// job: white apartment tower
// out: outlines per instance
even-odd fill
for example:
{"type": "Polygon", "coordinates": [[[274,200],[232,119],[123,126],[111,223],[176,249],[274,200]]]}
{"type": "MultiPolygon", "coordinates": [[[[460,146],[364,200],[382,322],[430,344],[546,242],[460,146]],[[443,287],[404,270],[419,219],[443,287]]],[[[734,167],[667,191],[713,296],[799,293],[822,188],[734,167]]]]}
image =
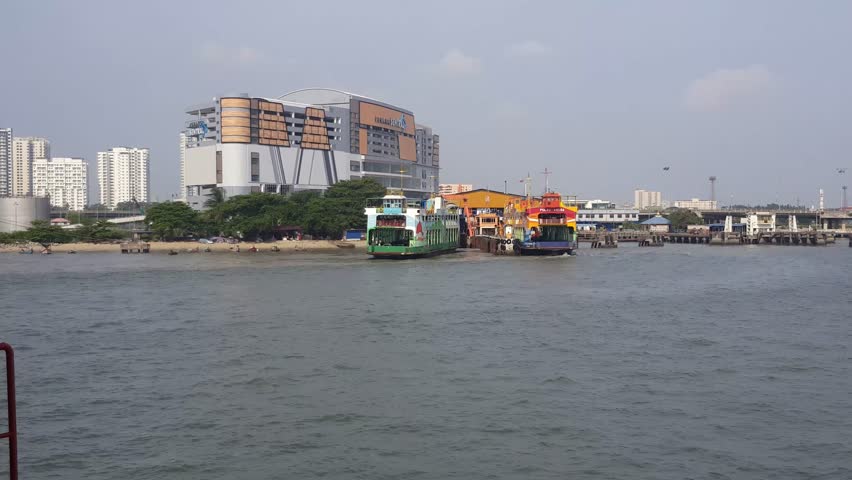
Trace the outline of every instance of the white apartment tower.
{"type": "Polygon", "coordinates": [[[116,147],[104,152],[98,152],[98,179],[100,194],[100,203],[114,209],[118,203],[132,201],[147,202],[149,198],[149,148],[140,148],[116,147]]]}
{"type": "Polygon", "coordinates": [[[50,158],[50,145],[48,140],[44,138],[34,137],[14,137],[12,149],[12,195],[21,196],[33,195],[32,165],[34,160],[50,158]]]}
{"type": "Polygon", "coordinates": [[[185,202],[187,198],[186,185],[186,151],[187,135],[184,133],[180,133],[179,138],[179,147],[180,169],[180,198],[185,202]]]}
{"type": "Polygon", "coordinates": [[[462,193],[470,191],[474,188],[472,184],[445,184],[441,183],[443,184],[439,184],[438,193],[441,195],[446,195],[462,193]]]}
{"type": "Polygon", "coordinates": [[[77,211],[83,210],[88,203],[87,181],[88,163],[80,158],[53,158],[51,159],[35,159],[32,164],[33,192],[35,196],[44,197],[49,197],[51,206],[66,208],[77,211]]]}
{"type": "Polygon", "coordinates": [[[661,192],[656,191],[636,190],[634,192],[634,208],[638,209],[642,209],[662,206],[661,192]]]}
{"type": "Polygon", "coordinates": [[[11,128],[0,128],[0,197],[12,195],[12,170],[13,132],[11,128]]]}

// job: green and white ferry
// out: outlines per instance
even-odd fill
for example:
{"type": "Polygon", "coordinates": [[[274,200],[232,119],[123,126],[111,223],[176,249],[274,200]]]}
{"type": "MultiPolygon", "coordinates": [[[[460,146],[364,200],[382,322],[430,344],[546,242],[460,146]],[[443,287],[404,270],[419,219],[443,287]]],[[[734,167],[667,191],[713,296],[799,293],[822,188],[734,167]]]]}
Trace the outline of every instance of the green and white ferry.
{"type": "Polygon", "coordinates": [[[460,219],[458,208],[445,203],[441,196],[425,200],[408,199],[401,195],[390,194],[381,198],[369,199],[365,211],[368,218],[367,240],[368,244],[367,252],[375,258],[416,258],[454,252],[459,247],[460,219]]]}

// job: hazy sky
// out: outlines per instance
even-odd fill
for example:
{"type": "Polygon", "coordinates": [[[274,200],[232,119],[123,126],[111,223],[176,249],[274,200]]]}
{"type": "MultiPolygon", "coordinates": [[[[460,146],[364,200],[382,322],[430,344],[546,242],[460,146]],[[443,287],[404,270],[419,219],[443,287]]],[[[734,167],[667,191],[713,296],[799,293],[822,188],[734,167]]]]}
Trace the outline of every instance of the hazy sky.
{"type": "Polygon", "coordinates": [[[581,2],[407,1],[132,2],[76,1],[4,1],[0,44],[5,58],[0,68],[0,126],[13,126],[16,135],[48,136],[54,156],[82,156],[90,161],[90,179],[95,179],[96,151],[121,144],[151,148],[152,194],[162,200],[179,191],[178,134],[184,123],[183,107],[226,93],[243,92],[274,97],[300,87],[323,86],[358,92],[413,110],[419,123],[431,125],[441,136],[441,181],[473,184],[521,191],[520,178],[531,172],[537,189],[543,188],[542,170],[552,169],[551,185],[565,194],[630,201],[634,187],[661,190],[665,199],[709,196],[708,175],[717,175],[717,198],[724,202],[780,202],[814,204],[821,186],[830,205],[840,204],[840,185],[852,181],[852,171],[839,175],[837,168],[852,165],[852,60],[852,1],[585,1],[581,2]]]}

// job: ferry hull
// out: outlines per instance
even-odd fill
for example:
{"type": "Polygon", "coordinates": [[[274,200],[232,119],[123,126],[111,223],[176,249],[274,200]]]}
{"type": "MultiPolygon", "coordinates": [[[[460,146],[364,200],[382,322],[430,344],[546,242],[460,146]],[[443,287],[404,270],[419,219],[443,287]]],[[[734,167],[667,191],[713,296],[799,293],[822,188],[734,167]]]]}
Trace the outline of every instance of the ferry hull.
{"type": "Polygon", "coordinates": [[[513,246],[514,254],[522,256],[555,256],[568,254],[572,254],[576,245],[572,242],[540,242],[538,243],[524,243],[526,244],[517,243],[513,246]]]}
{"type": "Polygon", "coordinates": [[[457,246],[447,246],[439,248],[411,247],[396,247],[372,246],[368,248],[368,254],[378,259],[406,259],[425,258],[449,253],[453,253],[457,250],[457,246]]]}

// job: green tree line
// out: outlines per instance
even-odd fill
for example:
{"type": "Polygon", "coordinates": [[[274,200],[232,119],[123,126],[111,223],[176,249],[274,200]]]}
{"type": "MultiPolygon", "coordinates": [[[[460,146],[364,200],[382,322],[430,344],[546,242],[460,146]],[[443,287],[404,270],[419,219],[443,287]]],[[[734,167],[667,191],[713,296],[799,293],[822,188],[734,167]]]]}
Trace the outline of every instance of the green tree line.
{"type": "Polygon", "coordinates": [[[365,203],[368,198],[382,197],[385,193],[385,187],[371,179],[341,181],[330,187],[322,194],[315,192],[298,192],[289,196],[267,193],[254,193],[225,199],[221,190],[215,188],[205,204],[206,210],[200,213],[182,202],[159,203],[146,209],[146,220],[156,238],[164,240],[189,237],[228,236],[250,240],[272,237],[280,227],[296,226],[315,238],[340,238],[346,229],[366,229],[365,203]]]}
{"type": "Polygon", "coordinates": [[[55,244],[75,242],[100,243],[123,239],[129,236],[127,232],[106,221],[92,222],[87,222],[74,229],[65,229],[59,226],[51,225],[49,221],[43,220],[32,221],[32,226],[25,230],[11,233],[0,233],[0,244],[13,244],[36,243],[46,247],[55,244]]]}

